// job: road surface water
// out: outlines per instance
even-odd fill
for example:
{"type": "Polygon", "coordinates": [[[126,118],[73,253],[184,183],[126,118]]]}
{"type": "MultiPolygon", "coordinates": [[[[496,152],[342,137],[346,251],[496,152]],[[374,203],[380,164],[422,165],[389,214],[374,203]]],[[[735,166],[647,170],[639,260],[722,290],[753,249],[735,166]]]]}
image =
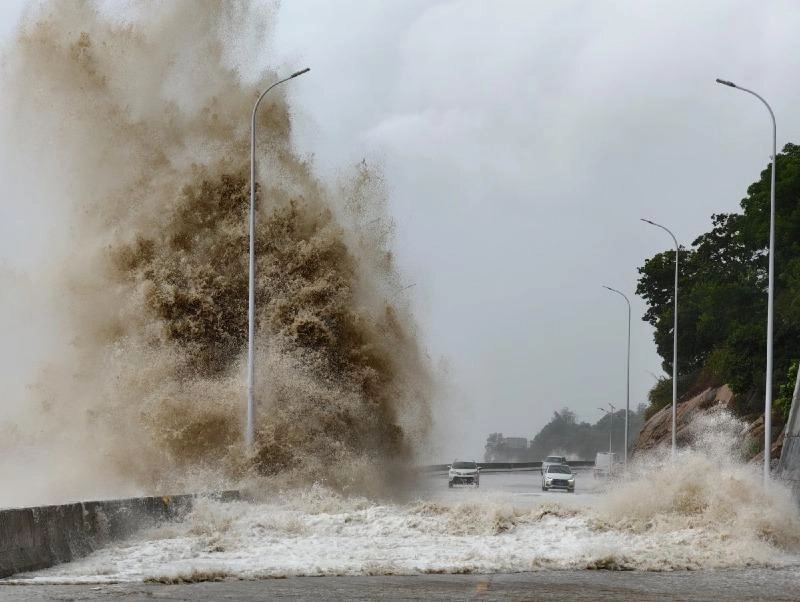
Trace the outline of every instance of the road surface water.
{"type": "MultiPolygon", "coordinates": [[[[799,599],[795,586],[800,576],[800,550],[794,537],[796,514],[786,519],[769,518],[768,512],[786,511],[783,494],[764,497],[762,491],[745,487],[735,505],[727,506],[702,488],[687,491],[684,499],[672,500],[673,508],[664,510],[657,501],[675,494],[646,478],[644,488],[628,483],[593,479],[590,472],[578,472],[576,493],[542,491],[539,471],[482,473],[480,488],[462,487],[448,488],[446,474],[426,475],[404,502],[377,501],[339,495],[321,486],[279,493],[256,503],[203,501],[184,522],[145,531],[127,541],[115,543],[82,560],[1,581],[0,598],[19,599],[262,599],[266,596],[302,599],[623,599],[682,599],[686,600],[799,599]],[[769,502],[760,511],[754,504],[769,502]]],[[[731,494],[720,485],[722,497],[731,494]]]]}

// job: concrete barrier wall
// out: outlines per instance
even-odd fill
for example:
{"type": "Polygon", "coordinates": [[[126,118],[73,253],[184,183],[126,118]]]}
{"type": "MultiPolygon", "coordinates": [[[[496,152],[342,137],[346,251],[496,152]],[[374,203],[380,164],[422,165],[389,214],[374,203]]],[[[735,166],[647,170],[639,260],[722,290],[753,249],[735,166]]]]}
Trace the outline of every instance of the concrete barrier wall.
{"type": "MultiPolygon", "coordinates": [[[[135,498],[119,500],[86,502],[60,505],[0,510],[0,579],[17,573],[45,568],[84,556],[113,540],[128,536],[140,529],[166,521],[180,519],[191,509],[196,495],[181,495],[177,496],[135,498]]],[[[226,501],[239,498],[238,492],[232,491],[211,496],[226,501]]]]}
{"type": "Polygon", "coordinates": [[[779,477],[789,483],[796,497],[800,500],[800,435],[796,434],[789,435],[787,432],[783,444],[783,451],[787,460],[780,466],[778,473],[779,477]]]}
{"type": "Polygon", "coordinates": [[[798,499],[800,499],[800,370],[798,370],[789,416],[786,426],[782,448],[777,470],[777,476],[789,483],[798,499]]]}

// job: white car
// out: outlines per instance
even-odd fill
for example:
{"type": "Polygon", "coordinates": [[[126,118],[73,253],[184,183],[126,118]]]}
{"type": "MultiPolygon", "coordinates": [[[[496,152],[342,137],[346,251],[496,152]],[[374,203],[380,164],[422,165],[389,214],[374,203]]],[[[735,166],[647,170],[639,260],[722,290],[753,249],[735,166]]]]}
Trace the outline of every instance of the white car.
{"type": "Polygon", "coordinates": [[[480,469],[475,461],[460,461],[456,460],[449,466],[448,477],[448,485],[451,489],[455,484],[470,484],[479,487],[480,469]]]}
{"type": "Polygon", "coordinates": [[[550,465],[568,465],[566,457],[560,456],[547,456],[541,464],[541,474],[545,473],[550,465]]]}
{"type": "Polygon", "coordinates": [[[572,472],[569,466],[563,465],[549,465],[542,477],[542,490],[547,491],[551,489],[563,489],[574,493],[575,489],[575,476],[572,472]]]}
{"type": "Polygon", "coordinates": [[[616,461],[616,453],[602,452],[598,452],[596,455],[595,465],[593,469],[593,475],[595,478],[610,477],[612,476],[614,465],[616,461]]]}

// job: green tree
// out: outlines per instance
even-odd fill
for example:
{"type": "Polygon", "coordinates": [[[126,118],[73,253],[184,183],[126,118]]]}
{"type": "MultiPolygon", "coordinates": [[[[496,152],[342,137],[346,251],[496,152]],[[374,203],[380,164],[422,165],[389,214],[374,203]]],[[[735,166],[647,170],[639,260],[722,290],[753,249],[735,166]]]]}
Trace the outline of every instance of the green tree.
{"type": "MultiPolygon", "coordinates": [[[[609,437],[611,433],[614,452],[621,454],[624,447],[625,409],[615,411],[612,426],[610,414],[605,414],[597,423],[579,422],[574,412],[565,407],[559,412],[555,412],[549,423],[530,441],[529,456],[532,461],[540,460],[551,453],[562,452],[570,456],[587,460],[594,459],[597,451],[607,451],[609,446],[609,437]]],[[[630,412],[628,421],[630,430],[629,445],[632,445],[644,422],[645,405],[641,404],[638,409],[630,412]]]]}
{"type": "Polygon", "coordinates": [[[502,433],[491,433],[487,438],[485,449],[484,460],[487,462],[492,462],[497,461],[502,454],[503,450],[503,437],[502,433]]]}
{"type": "MultiPolygon", "coordinates": [[[[748,187],[746,196],[741,202],[742,213],[713,214],[711,229],[693,241],[691,248],[681,250],[678,328],[678,360],[679,392],[688,390],[700,375],[728,383],[736,393],[754,393],[739,397],[747,402],[739,409],[744,413],[758,412],[764,389],[770,184],[770,167],[762,172],[759,180],[748,187]]],[[[788,143],[777,157],[776,184],[776,211],[774,361],[773,387],[776,375],[783,380],[800,339],[800,182],[800,147],[788,143]]],[[[654,339],[665,371],[672,372],[674,251],[666,251],[646,260],[640,269],[637,293],[646,300],[648,307],[643,319],[655,328],[654,339]]]]}

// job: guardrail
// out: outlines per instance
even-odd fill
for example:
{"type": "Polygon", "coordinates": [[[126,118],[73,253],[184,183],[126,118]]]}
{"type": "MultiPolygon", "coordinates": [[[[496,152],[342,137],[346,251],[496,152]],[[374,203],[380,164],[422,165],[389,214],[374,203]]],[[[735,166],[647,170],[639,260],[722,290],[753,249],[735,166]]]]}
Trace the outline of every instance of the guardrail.
{"type": "MultiPolygon", "coordinates": [[[[542,462],[493,462],[489,463],[483,462],[477,462],[478,466],[483,470],[491,471],[494,470],[515,470],[534,469],[541,468],[542,462]]],[[[448,470],[450,464],[434,464],[419,467],[422,472],[440,472],[448,470]]],[[[579,460],[577,461],[569,461],[568,465],[572,467],[594,467],[595,461],[579,460]]]]}

